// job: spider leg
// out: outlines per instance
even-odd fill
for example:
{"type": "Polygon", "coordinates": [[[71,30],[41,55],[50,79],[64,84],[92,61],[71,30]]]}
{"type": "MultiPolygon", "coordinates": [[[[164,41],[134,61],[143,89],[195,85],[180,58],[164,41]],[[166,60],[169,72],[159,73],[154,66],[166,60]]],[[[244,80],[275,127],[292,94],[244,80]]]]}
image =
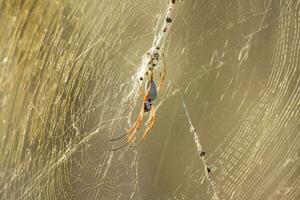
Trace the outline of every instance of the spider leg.
{"type": "Polygon", "coordinates": [[[160,71],[160,79],[158,83],[157,91],[159,91],[166,77],[167,71],[165,61],[164,54],[162,54],[163,60],[163,69],[161,73],[160,71]]]}
{"type": "Polygon", "coordinates": [[[146,137],[151,129],[153,128],[156,118],[154,106],[153,106],[151,110],[151,112],[149,117],[147,121],[147,126],[145,131],[141,139],[135,144],[128,146],[131,147],[135,147],[139,145],[146,137]]]}
{"type": "Polygon", "coordinates": [[[149,132],[153,127],[156,120],[156,116],[154,106],[153,106],[151,110],[151,114],[147,122],[147,126],[145,131],[141,139],[141,141],[145,139],[149,132]]]}
{"type": "Polygon", "coordinates": [[[147,126],[145,131],[141,139],[136,143],[129,146],[130,147],[135,147],[139,145],[145,138],[148,134],[149,132],[153,127],[156,120],[155,110],[154,107],[152,107],[150,115],[147,121],[147,126]]]}
{"type": "MultiPolygon", "coordinates": [[[[146,92],[143,99],[143,103],[140,111],[136,121],[135,122],[128,130],[127,133],[116,138],[108,140],[111,141],[116,141],[125,137],[126,136],[128,137],[127,142],[122,145],[119,147],[112,149],[108,150],[111,151],[116,151],[130,144],[135,142],[136,138],[135,134],[142,124],[144,112],[144,103],[148,98],[150,91],[150,87],[149,87],[146,92]]],[[[142,140],[148,132],[152,127],[155,121],[153,117],[154,117],[153,114],[155,115],[154,107],[152,107],[150,112],[150,116],[147,122],[147,127],[143,137],[140,141],[137,142],[137,144],[130,145],[129,147],[133,147],[138,145],[142,140]]],[[[153,68],[151,72],[151,80],[153,80],[153,68]]],[[[140,89],[140,93],[142,94],[142,92],[140,89]]]]}
{"type": "MultiPolygon", "coordinates": [[[[133,126],[129,128],[127,134],[128,138],[128,142],[129,142],[133,143],[136,139],[136,138],[135,134],[140,127],[141,127],[143,119],[144,111],[144,103],[147,99],[150,91],[150,87],[146,92],[146,95],[144,97],[142,106],[138,117],[136,121],[133,126]]],[[[151,112],[150,114],[152,113],[152,109],[151,108],[151,112]]]]}
{"type": "Polygon", "coordinates": [[[138,142],[129,146],[130,148],[135,147],[136,147],[140,144],[142,140],[139,140],[138,142]]]}
{"type": "Polygon", "coordinates": [[[141,125],[143,117],[143,106],[136,121],[128,130],[127,133],[120,136],[116,138],[110,139],[108,140],[111,141],[116,141],[121,139],[125,137],[126,136],[128,136],[128,141],[131,139],[129,139],[131,135],[133,135],[136,131],[141,125]]]}
{"type": "Polygon", "coordinates": [[[118,147],[113,149],[109,149],[108,151],[116,151],[122,149],[122,148],[127,146],[128,144],[129,146],[130,141],[128,141],[122,145],[118,147]]]}
{"type": "Polygon", "coordinates": [[[116,141],[123,138],[129,134],[127,133],[125,134],[124,134],[116,138],[110,139],[108,140],[111,141],[116,141]]]}
{"type": "Polygon", "coordinates": [[[108,140],[111,141],[116,141],[121,139],[127,136],[127,138],[128,138],[126,143],[115,149],[110,150],[108,151],[118,150],[122,148],[130,143],[135,141],[136,137],[135,136],[136,131],[139,129],[142,123],[143,116],[144,112],[144,104],[143,104],[137,119],[133,125],[127,130],[127,133],[120,136],[116,138],[108,140]]]}
{"type": "Polygon", "coordinates": [[[133,125],[129,128],[127,133],[130,134],[134,134],[137,130],[138,129],[139,129],[142,123],[144,111],[144,102],[143,102],[140,112],[136,121],[133,125]]]}
{"type": "Polygon", "coordinates": [[[126,142],[120,146],[116,148],[108,150],[111,151],[116,151],[121,149],[127,146],[131,143],[132,143],[136,140],[136,136],[134,134],[130,134],[130,135],[127,134],[124,136],[128,135],[128,141],[126,142]]]}

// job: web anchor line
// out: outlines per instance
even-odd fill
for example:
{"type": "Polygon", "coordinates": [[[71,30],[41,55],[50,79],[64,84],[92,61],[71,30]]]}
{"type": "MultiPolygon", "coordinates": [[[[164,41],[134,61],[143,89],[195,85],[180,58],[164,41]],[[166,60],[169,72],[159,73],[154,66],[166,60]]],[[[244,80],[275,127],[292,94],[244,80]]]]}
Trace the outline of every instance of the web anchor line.
{"type": "Polygon", "coordinates": [[[182,100],[182,104],[189,123],[190,125],[190,131],[193,135],[193,138],[197,148],[198,155],[204,166],[205,176],[207,180],[209,185],[212,189],[213,193],[213,200],[220,200],[216,191],[216,187],[212,180],[210,175],[212,171],[212,167],[208,165],[205,159],[205,155],[206,153],[202,147],[199,137],[191,121],[186,105],[183,100],[183,98],[181,98],[182,100]]]}

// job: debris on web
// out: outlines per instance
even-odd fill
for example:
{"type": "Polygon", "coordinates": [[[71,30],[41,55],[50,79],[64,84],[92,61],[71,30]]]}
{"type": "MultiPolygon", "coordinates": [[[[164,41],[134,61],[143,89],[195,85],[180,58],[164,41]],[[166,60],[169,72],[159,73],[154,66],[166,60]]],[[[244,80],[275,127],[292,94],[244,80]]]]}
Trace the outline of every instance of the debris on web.
{"type": "Polygon", "coordinates": [[[213,193],[212,199],[215,200],[219,200],[218,194],[217,193],[215,184],[211,178],[211,174],[213,171],[213,167],[207,164],[207,162],[205,158],[205,155],[206,153],[201,144],[200,141],[199,137],[193,125],[188,111],[186,105],[182,98],[182,104],[190,126],[190,131],[193,135],[194,142],[196,145],[197,150],[199,157],[199,158],[202,162],[204,167],[204,171],[206,179],[213,193]]]}
{"type": "Polygon", "coordinates": [[[133,99],[132,101],[135,101],[137,97],[137,92],[139,88],[144,82],[146,78],[150,73],[151,69],[156,70],[161,68],[160,61],[162,57],[163,51],[165,44],[166,39],[173,23],[174,22],[173,18],[173,14],[174,10],[177,0],[170,0],[167,7],[162,21],[163,21],[159,31],[155,36],[153,40],[152,46],[142,57],[142,59],[137,69],[135,74],[132,76],[133,86],[127,97],[124,100],[133,99]]]}

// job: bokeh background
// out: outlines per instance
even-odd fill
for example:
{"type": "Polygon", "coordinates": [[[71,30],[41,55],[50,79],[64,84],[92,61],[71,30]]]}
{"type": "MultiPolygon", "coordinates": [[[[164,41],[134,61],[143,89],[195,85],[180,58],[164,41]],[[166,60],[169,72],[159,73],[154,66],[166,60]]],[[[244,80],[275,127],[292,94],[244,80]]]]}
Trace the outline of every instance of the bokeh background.
{"type": "MultiPolygon", "coordinates": [[[[209,0],[188,0],[176,3],[173,26],[166,42],[165,57],[168,72],[167,77],[156,103],[160,105],[157,111],[157,120],[147,139],[136,148],[127,148],[114,152],[107,151],[123,142],[114,145],[109,139],[124,134],[138,113],[140,103],[126,101],[126,93],[132,84],[132,78],[143,55],[151,46],[168,3],[168,0],[62,0],[1,0],[0,8],[0,199],[14,200],[19,199],[90,199],[141,199],[145,200],[160,199],[213,199],[213,187],[219,199],[248,199],[293,200],[300,199],[300,126],[299,114],[300,98],[300,0],[209,0]],[[195,141],[182,102],[186,104],[191,121],[196,129],[201,143],[206,152],[205,159],[212,169],[211,182],[206,179],[203,164],[198,154],[195,141]]],[[[142,136],[143,128],[137,135],[142,136]]]]}

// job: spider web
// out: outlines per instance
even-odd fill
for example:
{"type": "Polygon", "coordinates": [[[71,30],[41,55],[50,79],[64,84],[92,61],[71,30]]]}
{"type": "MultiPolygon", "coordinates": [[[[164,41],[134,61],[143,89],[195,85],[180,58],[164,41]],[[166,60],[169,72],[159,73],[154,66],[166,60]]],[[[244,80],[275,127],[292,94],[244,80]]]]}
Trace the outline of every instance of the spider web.
{"type": "MultiPolygon", "coordinates": [[[[300,40],[299,17],[300,1],[286,0],[245,1],[215,0],[208,1],[188,0],[176,3],[172,26],[163,44],[167,67],[167,78],[155,103],[157,110],[157,121],[145,141],[135,148],[127,148],[114,152],[109,152],[113,145],[118,145],[123,142],[111,143],[109,139],[123,134],[136,118],[142,102],[137,92],[139,82],[134,79],[147,51],[151,48],[163,25],[169,1],[153,0],[84,0],[78,1],[0,1],[0,153],[0,195],[1,199],[159,199],[278,199],[291,200],[300,198],[299,155],[300,151],[299,118],[300,86],[299,65],[300,40]],[[202,151],[206,151],[205,156],[201,156],[202,151]]],[[[153,78],[158,79],[159,69],[153,78]]],[[[143,129],[136,134],[141,137],[143,129]]]]}

